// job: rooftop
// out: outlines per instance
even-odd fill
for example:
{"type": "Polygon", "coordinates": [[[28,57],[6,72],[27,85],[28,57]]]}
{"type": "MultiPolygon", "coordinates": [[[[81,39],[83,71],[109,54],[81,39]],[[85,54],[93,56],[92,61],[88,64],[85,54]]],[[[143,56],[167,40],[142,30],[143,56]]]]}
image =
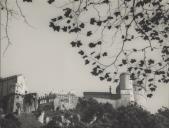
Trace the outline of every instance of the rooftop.
{"type": "Polygon", "coordinates": [[[14,75],[7,77],[4,78],[0,77],[0,80],[7,80],[15,78],[19,76],[22,76],[22,74],[16,74],[18,75],[14,75]]]}
{"type": "Polygon", "coordinates": [[[84,92],[83,95],[84,93],[84,97],[88,97],[89,99],[89,97],[98,98],[110,99],[113,100],[120,99],[120,94],[113,94],[109,92],[84,92]]]}

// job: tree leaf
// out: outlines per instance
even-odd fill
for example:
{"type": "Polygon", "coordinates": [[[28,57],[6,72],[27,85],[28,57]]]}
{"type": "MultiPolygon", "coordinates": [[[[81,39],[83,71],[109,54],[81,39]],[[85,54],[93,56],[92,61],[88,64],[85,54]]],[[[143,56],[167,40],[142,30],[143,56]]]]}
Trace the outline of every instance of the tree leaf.
{"type": "Polygon", "coordinates": [[[90,32],[89,30],[87,33],[87,36],[91,36],[92,34],[91,30],[90,32]]]}
{"type": "Polygon", "coordinates": [[[90,61],[87,59],[85,61],[85,65],[89,64],[90,61]]]}
{"type": "Polygon", "coordinates": [[[56,0],[48,0],[48,3],[51,4],[56,0]]]}
{"type": "Polygon", "coordinates": [[[95,44],[91,42],[91,44],[90,42],[88,46],[91,48],[93,48],[97,45],[95,44]]]}

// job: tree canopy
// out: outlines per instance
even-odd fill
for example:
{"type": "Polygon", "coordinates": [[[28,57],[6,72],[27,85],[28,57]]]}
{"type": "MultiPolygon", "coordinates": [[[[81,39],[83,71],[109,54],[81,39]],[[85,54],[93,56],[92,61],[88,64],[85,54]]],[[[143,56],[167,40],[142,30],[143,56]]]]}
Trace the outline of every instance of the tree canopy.
{"type": "Polygon", "coordinates": [[[45,124],[43,124],[39,123],[33,114],[24,114],[24,113],[18,116],[16,116],[13,114],[4,114],[0,113],[0,127],[5,128],[28,128],[26,127],[43,128],[106,128],[140,128],[168,128],[169,126],[169,109],[167,108],[161,108],[157,113],[153,114],[152,114],[144,109],[140,106],[136,104],[131,104],[125,107],[121,107],[116,109],[113,108],[111,104],[105,103],[107,104],[98,103],[96,100],[92,99],[80,98],[77,106],[74,110],[58,111],[59,110],[54,111],[48,110],[46,117],[48,117],[47,116],[51,118],[51,120],[45,124]]]}
{"type": "Polygon", "coordinates": [[[11,114],[4,115],[4,118],[2,113],[2,115],[1,115],[0,113],[0,127],[3,128],[21,128],[21,124],[18,119],[15,115],[11,114]]]}
{"type": "MultiPolygon", "coordinates": [[[[145,89],[148,97],[151,97],[153,92],[156,90],[158,83],[169,83],[169,69],[168,65],[169,59],[168,57],[169,53],[168,37],[169,31],[169,3],[165,0],[98,0],[72,0],[66,2],[58,8],[62,10],[62,14],[59,14],[51,19],[49,27],[58,32],[64,32],[76,35],[76,39],[70,42],[71,46],[78,49],[78,53],[84,60],[85,65],[90,65],[91,69],[91,74],[98,77],[101,81],[105,80],[109,82],[119,82],[119,74],[125,71],[130,73],[130,78],[135,81],[135,85],[139,87],[140,90],[145,89]]],[[[49,0],[48,3],[51,4],[57,3],[57,0],[49,0]]]]}
{"type": "Polygon", "coordinates": [[[77,106],[75,110],[71,111],[67,111],[60,114],[64,116],[64,120],[54,119],[44,126],[44,128],[55,128],[57,127],[74,128],[76,127],[81,128],[129,128],[168,128],[169,124],[169,119],[167,115],[169,114],[168,112],[168,108],[164,108],[160,109],[158,113],[154,114],[152,114],[136,104],[131,104],[125,107],[121,107],[116,109],[113,108],[111,104],[103,104],[99,103],[93,99],[80,98],[77,106]],[[73,118],[71,117],[75,117],[75,115],[80,115],[80,120],[77,118],[73,118]],[[66,126],[64,122],[69,119],[68,123],[70,121],[66,126]]]}

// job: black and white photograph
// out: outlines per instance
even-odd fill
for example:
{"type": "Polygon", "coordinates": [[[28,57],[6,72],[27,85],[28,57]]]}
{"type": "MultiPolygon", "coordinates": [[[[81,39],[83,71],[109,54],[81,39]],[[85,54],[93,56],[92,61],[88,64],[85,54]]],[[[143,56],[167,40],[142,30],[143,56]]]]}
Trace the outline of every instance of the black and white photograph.
{"type": "Polygon", "coordinates": [[[169,0],[0,0],[0,128],[169,128],[169,0]]]}

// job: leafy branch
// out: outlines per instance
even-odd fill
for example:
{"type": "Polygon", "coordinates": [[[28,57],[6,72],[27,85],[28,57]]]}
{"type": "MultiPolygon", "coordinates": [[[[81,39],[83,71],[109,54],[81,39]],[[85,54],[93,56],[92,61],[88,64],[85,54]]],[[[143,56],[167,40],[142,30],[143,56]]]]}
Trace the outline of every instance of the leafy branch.
{"type": "MultiPolygon", "coordinates": [[[[85,65],[89,65],[93,67],[91,72],[93,76],[98,76],[102,80],[106,80],[109,82],[119,82],[118,79],[120,72],[127,71],[130,75],[131,79],[135,81],[135,83],[140,90],[145,89],[148,97],[151,97],[153,92],[156,90],[158,82],[169,83],[168,75],[169,69],[168,65],[169,61],[168,57],[169,53],[168,42],[169,22],[169,4],[164,0],[101,0],[97,1],[93,0],[70,0],[65,4],[59,7],[64,12],[60,15],[55,16],[57,17],[51,19],[49,28],[50,27],[55,31],[60,32],[60,31],[72,34],[78,35],[75,40],[79,40],[82,44],[80,46],[76,46],[75,43],[71,42],[72,47],[79,49],[79,53],[85,61],[85,65]],[[113,39],[108,39],[111,35],[113,39]],[[156,54],[160,55],[157,58],[156,54]],[[136,43],[138,39],[140,42],[136,43]],[[109,37],[106,35],[110,35],[109,37]]],[[[57,0],[53,0],[48,3],[50,4],[57,3],[57,0]]]]}

